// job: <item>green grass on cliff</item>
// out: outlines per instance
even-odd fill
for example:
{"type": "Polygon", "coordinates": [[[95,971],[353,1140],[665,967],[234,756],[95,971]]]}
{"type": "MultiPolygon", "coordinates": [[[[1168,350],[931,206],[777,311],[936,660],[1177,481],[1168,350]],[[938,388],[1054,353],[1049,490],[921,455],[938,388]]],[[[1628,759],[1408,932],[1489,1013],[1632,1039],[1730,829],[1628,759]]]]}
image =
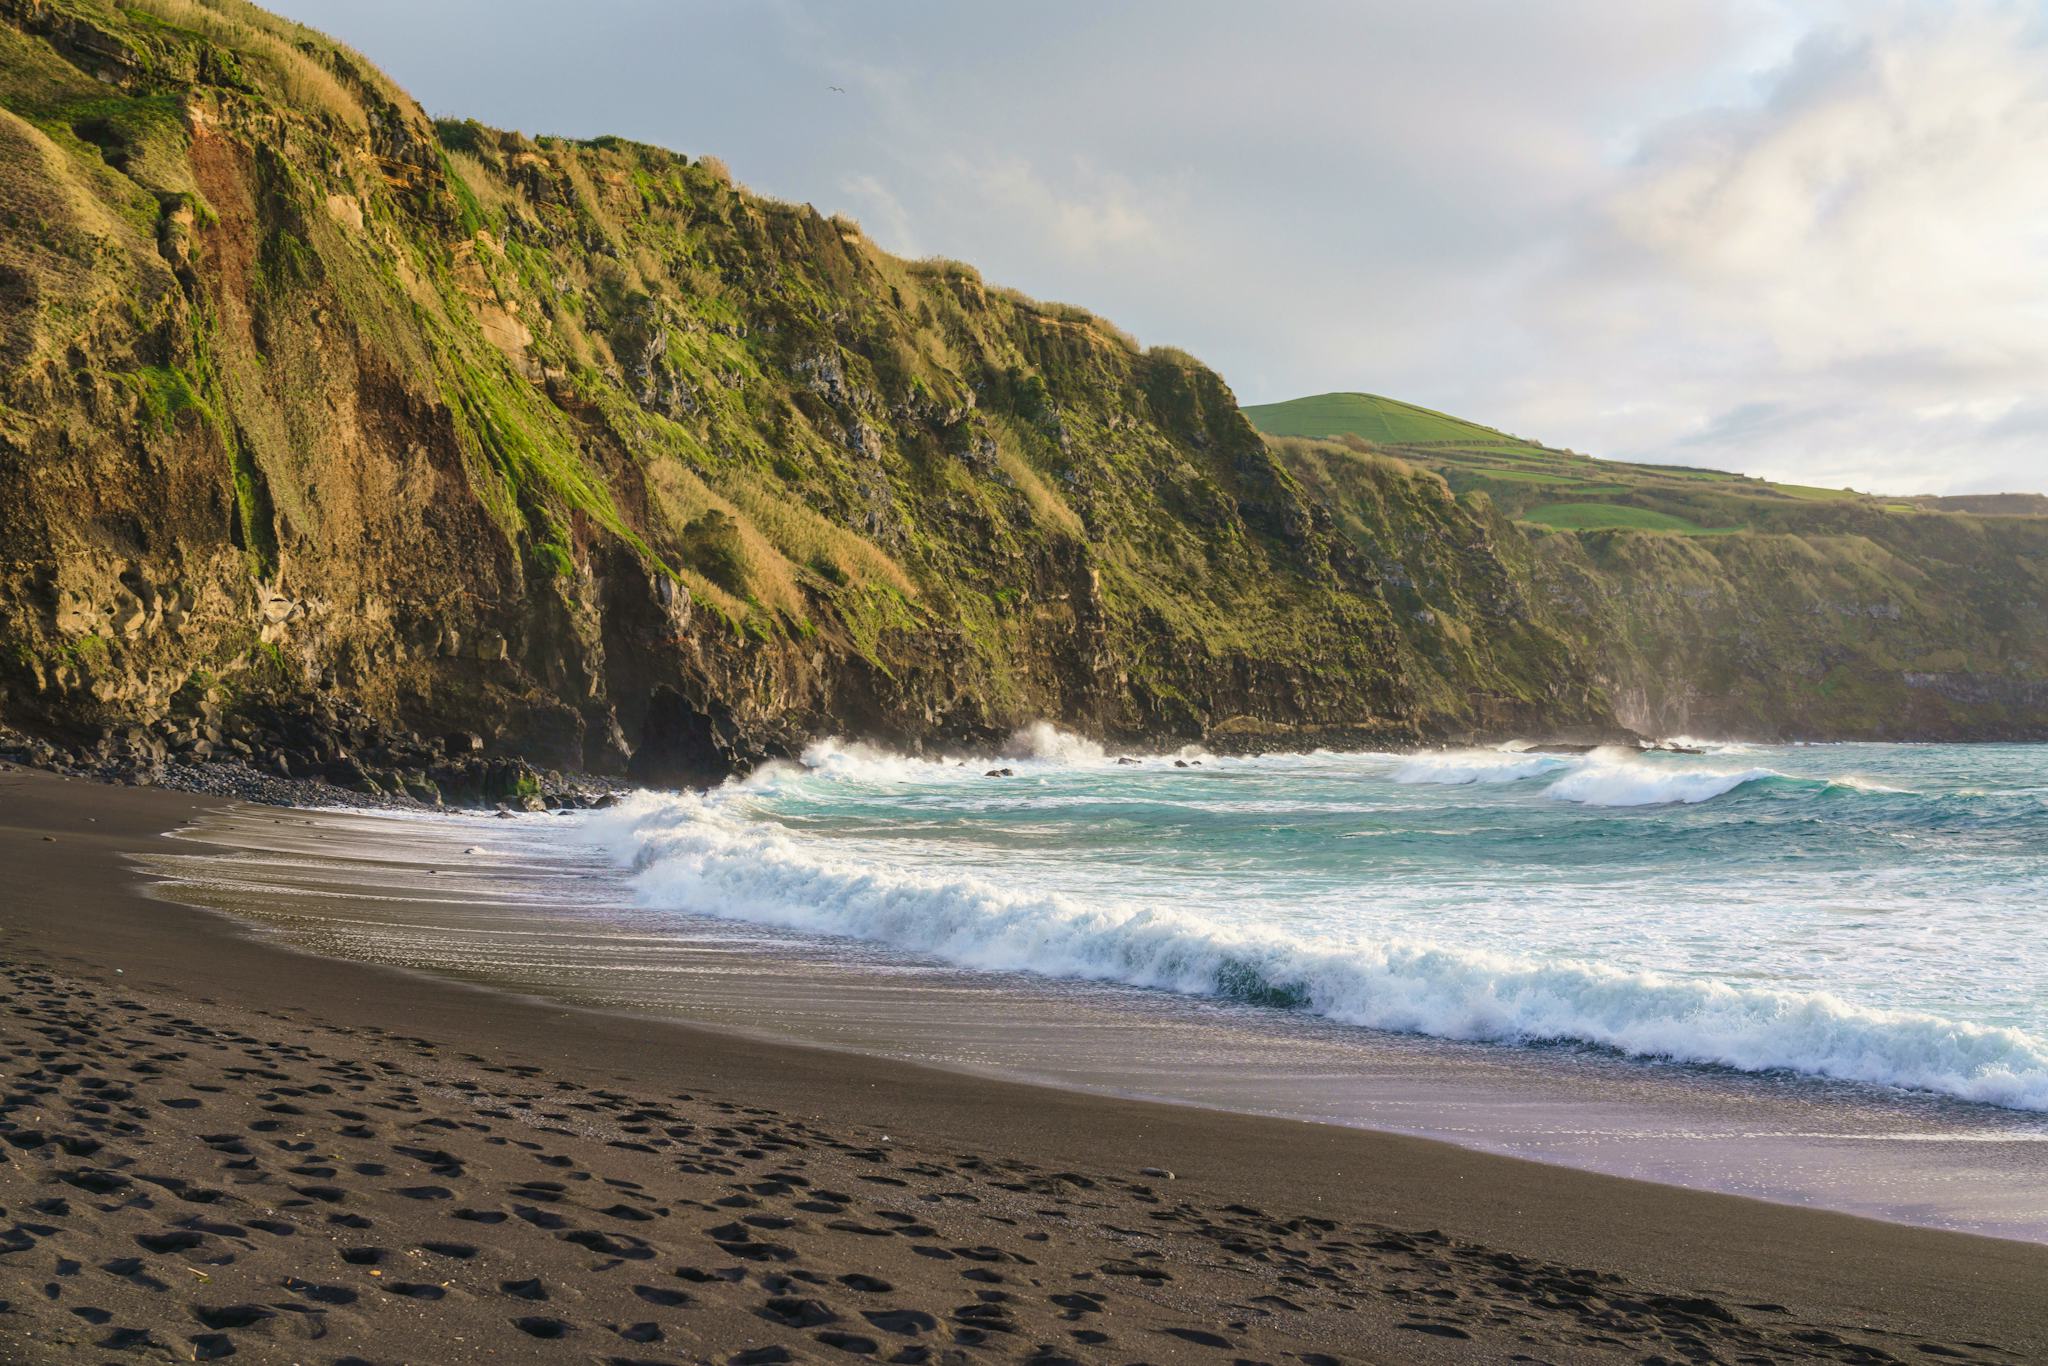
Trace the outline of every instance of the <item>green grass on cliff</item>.
{"type": "Polygon", "coordinates": [[[1685,519],[1649,509],[1625,505],[1581,502],[1562,502],[1539,505],[1522,513],[1522,521],[1561,530],[1596,530],[1623,529],[1674,532],[1684,534],[1707,534],[1711,531],[1685,519]]]}
{"type": "Polygon", "coordinates": [[[190,375],[178,367],[144,366],[134,371],[114,376],[135,394],[140,418],[156,431],[168,431],[180,414],[188,410],[208,411],[190,375]]]}

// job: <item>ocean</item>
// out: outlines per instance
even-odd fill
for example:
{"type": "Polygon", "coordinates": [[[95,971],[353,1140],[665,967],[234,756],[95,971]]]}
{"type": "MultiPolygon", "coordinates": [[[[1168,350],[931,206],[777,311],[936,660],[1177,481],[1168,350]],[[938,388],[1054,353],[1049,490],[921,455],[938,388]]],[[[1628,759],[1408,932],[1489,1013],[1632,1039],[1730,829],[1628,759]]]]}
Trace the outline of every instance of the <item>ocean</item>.
{"type": "Polygon", "coordinates": [[[1044,730],[1021,737],[993,779],[987,762],[913,760],[837,743],[703,797],[642,795],[584,828],[616,856],[642,905],[875,943],[969,967],[1109,981],[1307,1013],[1355,1026],[1506,1044],[1575,1042],[1639,1056],[1911,1087],[2018,1109],[2048,1110],[2048,748],[1935,746],[1717,747],[1706,757],[1604,750],[1576,757],[1493,749],[1422,755],[1176,756],[1123,765],[1098,747],[1044,730]]]}
{"type": "Polygon", "coordinates": [[[836,741],[706,793],[637,792],[610,810],[551,816],[250,815],[190,835],[213,848],[160,866],[187,898],[232,911],[303,946],[607,1007],[673,1013],[718,1026],[1136,1095],[1393,1128],[1614,1171],[2023,1237],[2048,1233],[2048,746],[1700,744],[1705,753],[1536,754],[1525,745],[1414,754],[1124,754],[1040,726],[1018,735],[999,757],[910,757],[836,741]]]}

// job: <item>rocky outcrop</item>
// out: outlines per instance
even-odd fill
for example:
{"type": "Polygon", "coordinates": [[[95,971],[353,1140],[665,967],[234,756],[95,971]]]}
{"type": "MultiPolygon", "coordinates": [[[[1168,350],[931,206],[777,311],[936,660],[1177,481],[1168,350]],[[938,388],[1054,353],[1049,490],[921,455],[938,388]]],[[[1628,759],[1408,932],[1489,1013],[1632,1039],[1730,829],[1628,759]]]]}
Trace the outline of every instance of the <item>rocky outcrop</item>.
{"type": "Polygon", "coordinates": [[[422,807],[491,805],[503,810],[556,811],[611,804],[617,793],[604,781],[535,768],[520,757],[486,753],[482,737],[465,731],[432,738],[391,728],[349,706],[275,707],[206,696],[145,726],[109,727],[83,737],[30,736],[0,724],[0,759],[65,774],[136,786],[163,786],[268,802],[422,807]]]}

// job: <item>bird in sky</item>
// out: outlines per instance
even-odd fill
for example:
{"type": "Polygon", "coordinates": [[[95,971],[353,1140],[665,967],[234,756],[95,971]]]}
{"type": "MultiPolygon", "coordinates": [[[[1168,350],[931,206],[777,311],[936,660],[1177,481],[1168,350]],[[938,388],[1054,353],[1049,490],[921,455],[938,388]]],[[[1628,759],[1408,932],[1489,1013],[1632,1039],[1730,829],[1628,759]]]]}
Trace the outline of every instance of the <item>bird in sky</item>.
{"type": "Polygon", "coordinates": [[[835,93],[845,94],[846,92],[843,88],[835,85],[831,85],[827,88],[835,93]]]}

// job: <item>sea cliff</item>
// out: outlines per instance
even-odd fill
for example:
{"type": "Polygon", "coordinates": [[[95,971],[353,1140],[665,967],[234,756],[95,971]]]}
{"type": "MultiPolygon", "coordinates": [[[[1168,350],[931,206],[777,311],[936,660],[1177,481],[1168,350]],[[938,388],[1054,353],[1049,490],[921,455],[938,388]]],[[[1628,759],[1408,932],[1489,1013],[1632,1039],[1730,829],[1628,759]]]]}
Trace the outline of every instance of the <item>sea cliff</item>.
{"type": "MultiPolygon", "coordinates": [[[[576,143],[433,119],[354,51],[248,5],[177,0],[0,0],[0,722],[146,764],[219,755],[379,790],[502,795],[532,783],[495,759],[672,782],[713,780],[832,732],[923,748],[983,744],[1043,718],[1119,744],[1382,745],[1533,731],[1601,738],[1708,717],[1735,726],[1764,710],[1707,706],[1733,666],[1718,644],[1685,651],[1611,624],[1654,615],[1680,637],[1724,625],[1709,607],[1659,605],[1660,549],[1552,544],[1433,470],[1371,450],[1268,440],[1217,375],[1183,352],[1141,346],[1102,318],[993,286],[968,265],[892,257],[847,220],[747,192],[717,162],[611,138],[576,143]]],[[[2040,690],[2004,693],[1932,647],[1908,661],[1930,706],[1900,714],[1952,731],[2042,728],[2040,690]]],[[[1853,732],[1823,699],[1791,716],[1815,733],[1853,732]]]]}

